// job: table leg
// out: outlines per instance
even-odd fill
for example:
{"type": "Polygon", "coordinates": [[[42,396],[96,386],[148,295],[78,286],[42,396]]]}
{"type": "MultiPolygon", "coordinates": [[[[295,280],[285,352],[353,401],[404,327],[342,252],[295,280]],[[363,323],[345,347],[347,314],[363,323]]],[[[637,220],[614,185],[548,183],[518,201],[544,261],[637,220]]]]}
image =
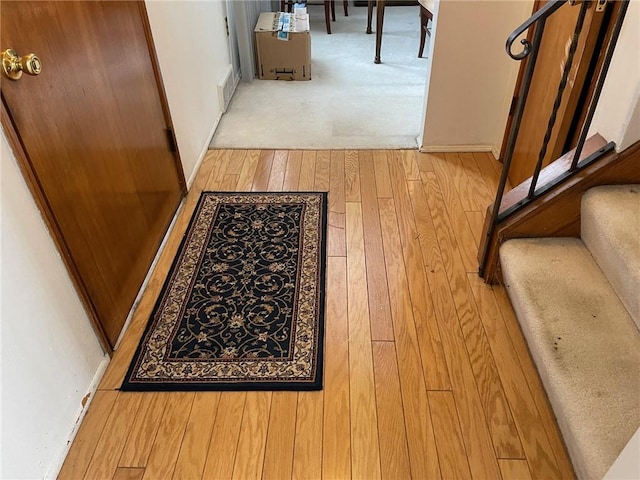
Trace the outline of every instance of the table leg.
{"type": "Polygon", "coordinates": [[[382,37],[384,16],[384,12],[385,8],[386,0],[377,0],[376,23],[376,47],[374,63],[379,64],[381,63],[381,51],[382,37]]]}

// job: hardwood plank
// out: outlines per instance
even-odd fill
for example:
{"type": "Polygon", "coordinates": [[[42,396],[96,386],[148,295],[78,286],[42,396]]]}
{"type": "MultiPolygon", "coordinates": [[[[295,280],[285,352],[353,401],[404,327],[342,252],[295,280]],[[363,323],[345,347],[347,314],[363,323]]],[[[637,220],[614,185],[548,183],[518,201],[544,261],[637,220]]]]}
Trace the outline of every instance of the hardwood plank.
{"type": "Polygon", "coordinates": [[[300,191],[314,191],[315,174],[316,156],[317,156],[316,151],[306,151],[306,149],[303,153],[301,171],[299,183],[299,187],[300,191]]]}
{"type": "MultiPolygon", "coordinates": [[[[377,194],[378,198],[389,198],[393,197],[393,192],[391,187],[391,183],[389,175],[389,161],[393,159],[392,152],[387,152],[380,150],[375,150],[372,154],[372,159],[374,164],[376,183],[377,194]]],[[[362,159],[363,150],[359,153],[362,159]]],[[[367,156],[366,158],[361,161],[368,161],[367,156]]]]}
{"type": "Polygon", "coordinates": [[[376,404],[377,408],[382,478],[392,479],[412,477],[407,447],[407,441],[405,429],[405,423],[396,358],[396,352],[393,342],[372,342],[376,391],[376,404]]]}
{"type": "Polygon", "coordinates": [[[375,389],[371,346],[368,301],[365,279],[366,270],[361,205],[357,203],[348,203],[346,207],[347,265],[348,296],[347,305],[349,328],[349,356],[352,474],[352,478],[373,479],[380,479],[380,457],[378,439],[377,418],[375,404],[375,389]]]}
{"type": "Polygon", "coordinates": [[[456,192],[463,210],[466,211],[479,210],[475,203],[475,193],[473,189],[473,185],[469,182],[461,163],[460,158],[461,154],[452,152],[444,154],[444,161],[439,162],[442,168],[446,169],[453,180],[453,186],[456,192]]]}
{"type": "Polygon", "coordinates": [[[243,417],[234,465],[232,478],[239,480],[261,479],[264,458],[269,416],[272,396],[272,392],[255,392],[247,392],[243,417]]]}
{"type": "Polygon", "coordinates": [[[431,158],[431,154],[427,153],[417,152],[417,157],[416,159],[419,171],[422,172],[430,171],[434,171],[433,163],[431,158]]]}
{"type": "Polygon", "coordinates": [[[495,193],[486,183],[484,177],[480,171],[473,153],[463,152],[458,155],[459,161],[459,165],[462,170],[463,175],[466,180],[471,197],[470,199],[472,208],[464,211],[484,211],[488,206],[492,204],[495,198],[495,193]]]}
{"type": "Polygon", "coordinates": [[[397,359],[405,418],[405,424],[412,475],[416,478],[440,478],[435,442],[420,353],[420,348],[417,336],[408,281],[409,272],[405,269],[400,236],[398,229],[399,218],[393,199],[380,199],[380,211],[388,278],[396,345],[397,359]]]}
{"type": "Polygon", "coordinates": [[[247,150],[242,149],[240,150],[232,150],[231,160],[228,165],[226,171],[226,175],[239,175],[243,169],[243,165],[245,158],[247,154],[247,150]]]}
{"type": "Polygon", "coordinates": [[[283,184],[287,166],[287,162],[288,152],[285,150],[276,150],[274,156],[268,182],[267,189],[269,191],[281,191],[283,184]]]}
{"type": "Polygon", "coordinates": [[[431,408],[439,461],[443,478],[454,478],[458,479],[471,478],[470,472],[459,422],[457,410],[453,393],[444,391],[433,391],[428,393],[429,403],[431,408]]]}
{"type": "Polygon", "coordinates": [[[483,212],[465,212],[466,218],[471,230],[475,241],[477,246],[480,245],[485,216],[483,212]]]}
{"type": "Polygon", "coordinates": [[[494,200],[501,173],[502,165],[503,164],[494,159],[493,154],[486,152],[473,152],[473,157],[482,176],[489,190],[489,192],[494,200]]]}
{"type": "Polygon", "coordinates": [[[327,259],[327,289],[325,323],[325,370],[322,463],[322,476],[326,479],[346,479],[351,477],[350,401],[349,354],[349,327],[344,307],[347,303],[347,274],[346,259],[341,257],[333,257],[327,259]]]}
{"type": "Polygon", "coordinates": [[[131,428],[118,464],[121,467],[145,467],[166,406],[169,394],[165,393],[156,392],[146,394],[142,396],[141,404],[131,428]]]}
{"type": "MultiPolygon", "coordinates": [[[[306,479],[315,480],[322,478],[323,440],[323,419],[324,392],[298,392],[297,414],[295,430],[295,441],[293,459],[293,473],[291,477],[298,480],[306,479]]],[[[347,420],[347,433],[346,442],[349,440],[347,420]]],[[[346,370],[346,363],[341,366],[346,370]]]]}
{"type": "MultiPolygon", "coordinates": [[[[429,297],[426,277],[423,265],[423,261],[418,232],[415,224],[416,220],[407,186],[414,183],[405,181],[401,165],[396,162],[390,166],[390,172],[396,209],[398,228],[400,239],[400,250],[405,266],[418,266],[413,268],[408,267],[406,273],[416,331],[417,331],[422,361],[422,367],[427,389],[434,390],[451,389],[445,357],[443,353],[439,330],[433,307],[433,301],[429,297]]],[[[389,253],[385,247],[385,256],[389,253]]],[[[415,210],[420,212],[422,208],[415,210]]]]}
{"type": "Polygon", "coordinates": [[[262,473],[262,478],[275,480],[291,478],[294,448],[294,439],[296,432],[296,419],[298,400],[298,392],[272,392],[271,404],[262,473]]]}
{"type": "MultiPolygon", "coordinates": [[[[567,452],[552,409],[549,403],[543,386],[523,335],[513,311],[504,288],[500,286],[492,286],[492,292],[503,323],[502,330],[498,322],[498,330],[491,330],[497,334],[507,333],[509,339],[505,339],[500,343],[505,349],[513,346],[509,358],[516,357],[522,371],[535,405],[531,406],[527,396],[523,397],[524,401],[516,407],[512,405],[516,402],[511,400],[512,408],[517,422],[520,416],[519,408],[526,408],[535,414],[537,409],[538,420],[544,430],[554,456],[556,465],[562,478],[575,478],[572,465],[567,452]]],[[[531,462],[530,458],[530,465],[535,476],[537,476],[537,462],[531,462]]],[[[521,383],[521,379],[514,377],[519,383],[518,389],[526,392],[527,390],[521,383]]],[[[527,435],[522,435],[525,448],[528,444],[527,435]]],[[[491,305],[490,301],[486,300],[487,304],[491,305]]],[[[504,387],[508,385],[507,380],[504,387]]],[[[512,368],[506,371],[511,372],[512,368]]],[[[501,370],[501,375],[505,376],[501,370]]],[[[499,322],[499,318],[495,321],[499,322]]]]}
{"type": "MultiPolygon", "coordinates": [[[[473,234],[468,224],[464,209],[455,187],[455,181],[454,176],[451,172],[451,167],[447,167],[447,163],[444,158],[443,154],[435,154],[432,156],[435,174],[446,204],[446,209],[456,234],[456,240],[460,247],[461,254],[465,267],[468,272],[473,272],[478,270],[478,262],[476,258],[477,250],[473,234]]],[[[421,174],[423,181],[428,172],[421,174]]]]}
{"type": "Polygon", "coordinates": [[[222,392],[218,406],[216,419],[214,424],[202,479],[230,479],[232,475],[245,405],[247,392],[222,392]]]}
{"type": "Polygon", "coordinates": [[[347,150],[345,153],[345,200],[349,202],[356,202],[360,201],[360,187],[359,164],[359,155],[357,150],[347,150]]]}
{"type": "Polygon", "coordinates": [[[428,285],[433,303],[451,383],[456,399],[463,438],[472,476],[479,478],[498,478],[499,474],[498,467],[483,409],[458,319],[454,301],[449,285],[439,248],[433,241],[435,235],[431,218],[421,215],[415,220],[422,223],[417,228],[421,233],[419,240],[425,261],[428,285]],[[421,234],[427,231],[427,235],[421,234]]]}
{"type": "Polygon", "coordinates": [[[118,396],[118,392],[108,390],[102,391],[98,390],[95,395],[84,418],[58,476],[60,480],[70,480],[83,478],[96,447],[118,396]]]}
{"type": "Polygon", "coordinates": [[[143,479],[171,479],[190,415],[195,396],[194,392],[174,392],[168,399],[163,417],[147,462],[143,479]]]}
{"type": "Polygon", "coordinates": [[[446,214],[446,208],[435,174],[427,172],[423,176],[426,193],[426,201],[430,210],[443,261],[465,342],[491,434],[497,456],[501,458],[523,458],[523,452],[519,436],[508,405],[483,326],[479,316],[456,241],[453,229],[446,214]]]}
{"type": "Polygon", "coordinates": [[[283,191],[295,191],[299,189],[298,185],[299,185],[302,162],[302,151],[299,150],[289,151],[287,167],[283,184],[283,191]]]}
{"type": "Polygon", "coordinates": [[[260,150],[248,150],[241,170],[236,187],[238,191],[250,191],[260,158],[260,150]]]}
{"type": "Polygon", "coordinates": [[[313,190],[318,191],[324,191],[328,192],[330,187],[330,176],[331,156],[331,152],[327,150],[320,150],[316,152],[316,166],[313,190]]]}
{"type": "Polygon", "coordinates": [[[405,172],[405,176],[406,180],[420,180],[420,171],[417,162],[417,150],[404,150],[399,152],[403,168],[405,172]]]}
{"type": "Polygon", "coordinates": [[[377,196],[375,174],[373,162],[369,161],[361,161],[360,168],[362,210],[365,246],[365,257],[370,260],[366,262],[367,273],[366,278],[368,290],[369,308],[371,328],[371,336],[373,340],[393,340],[394,336],[391,315],[387,282],[387,276],[383,259],[384,255],[377,196]]]}
{"type": "Polygon", "coordinates": [[[118,467],[113,477],[112,476],[113,480],[142,480],[144,473],[144,468],[134,468],[118,467]]]}
{"type": "Polygon", "coordinates": [[[208,179],[205,188],[212,191],[221,191],[227,170],[231,164],[232,160],[233,150],[222,150],[218,159],[218,167],[215,171],[214,170],[208,179]]]}
{"type": "Polygon", "coordinates": [[[180,479],[201,478],[203,473],[213,429],[220,397],[220,392],[196,392],[192,407],[176,463],[173,478],[180,479]]]}
{"type": "Polygon", "coordinates": [[[328,204],[328,223],[327,256],[346,256],[345,223],[345,164],[344,151],[331,151],[330,162],[330,184],[328,204]]]}
{"type": "Polygon", "coordinates": [[[135,418],[141,402],[142,394],[138,393],[120,392],[114,404],[96,447],[92,458],[84,475],[84,479],[91,480],[98,478],[112,478],[118,466],[119,459],[131,426],[135,418]]]}
{"type": "Polygon", "coordinates": [[[220,185],[220,191],[225,192],[232,192],[236,190],[236,186],[238,181],[239,175],[225,175],[220,185]]]}
{"type": "Polygon", "coordinates": [[[273,150],[261,150],[258,164],[253,179],[253,183],[251,189],[253,192],[267,191],[268,189],[269,178],[275,153],[273,150]]]}
{"type": "Polygon", "coordinates": [[[508,459],[499,459],[499,464],[503,480],[531,480],[532,477],[526,460],[508,459]]]}

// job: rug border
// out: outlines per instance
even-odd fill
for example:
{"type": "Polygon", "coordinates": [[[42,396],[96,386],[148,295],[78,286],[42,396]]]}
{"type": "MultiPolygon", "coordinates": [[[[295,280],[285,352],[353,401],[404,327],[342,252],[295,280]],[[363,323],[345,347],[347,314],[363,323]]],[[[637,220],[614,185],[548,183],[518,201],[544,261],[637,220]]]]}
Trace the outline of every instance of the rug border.
{"type": "Polygon", "coordinates": [[[232,391],[318,391],[323,389],[324,368],[324,347],[326,279],[328,220],[328,191],[294,191],[280,192],[258,191],[252,192],[214,191],[202,191],[171,265],[165,278],[163,285],[146,324],[121,385],[118,391],[132,392],[205,391],[209,392],[232,391]],[[143,341],[150,332],[153,324],[152,320],[154,314],[160,306],[170,283],[169,280],[177,267],[179,256],[188,239],[188,233],[196,219],[195,214],[203,201],[205,194],[236,195],[246,196],[261,195],[273,195],[320,194],[322,203],[321,226],[323,233],[320,244],[320,286],[318,294],[318,349],[315,382],[294,383],[281,383],[257,381],[253,382],[226,382],[190,384],[186,382],[178,382],[174,383],[160,382],[153,384],[137,384],[129,382],[135,367],[135,360],[139,355],[143,347],[143,341]]]}

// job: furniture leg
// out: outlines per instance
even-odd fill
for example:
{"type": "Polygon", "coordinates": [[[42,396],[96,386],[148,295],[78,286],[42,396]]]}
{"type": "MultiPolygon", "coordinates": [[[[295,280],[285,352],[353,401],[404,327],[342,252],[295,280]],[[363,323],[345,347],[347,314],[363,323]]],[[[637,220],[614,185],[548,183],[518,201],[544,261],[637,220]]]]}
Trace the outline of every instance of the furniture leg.
{"type": "Polygon", "coordinates": [[[376,47],[374,63],[379,64],[381,63],[381,52],[382,36],[384,16],[384,12],[386,0],[377,0],[376,23],[376,47]]]}
{"type": "Polygon", "coordinates": [[[336,22],[335,7],[335,0],[331,0],[331,9],[332,21],[336,22]]]}
{"type": "Polygon", "coordinates": [[[347,16],[348,16],[348,0],[343,0],[344,15],[347,16]]]}
{"type": "Polygon", "coordinates": [[[330,11],[330,4],[331,0],[325,0],[324,3],[325,15],[325,19],[327,34],[331,34],[330,15],[329,17],[330,11]]]}
{"type": "Polygon", "coordinates": [[[372,27],[371,29],[372,21],[372,16],[373,6],[374,0],[368,0],[367,26],[366,31],[367,35],[372,33],[372,27]]]}
{"type": "Polygon", "coordinates": [[[421,4],[420,7],[420,44],[419,49],[418,58],[422,58],[426,37],[428,34],[430,37],[430,32],[428,28],[428,22],[433,19],[433,15],[431,11],[430,11],[421,4]]]}

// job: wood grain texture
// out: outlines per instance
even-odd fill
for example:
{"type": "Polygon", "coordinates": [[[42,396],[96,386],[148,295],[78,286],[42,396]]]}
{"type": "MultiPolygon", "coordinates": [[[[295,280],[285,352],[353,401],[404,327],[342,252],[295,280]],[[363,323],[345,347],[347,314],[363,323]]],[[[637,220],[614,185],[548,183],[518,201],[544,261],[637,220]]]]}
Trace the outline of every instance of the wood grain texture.
{"type": "Polygon", "coordinates": [[[322,478],[323,448],[323,434],[324,428],[323,407],[324,394],[321,390],[316,392],[298,392],[298,398],[297,413],[295,429],[295,439],[292,478],[300,480],[306,479],[313,480],[322,478]]]}
{"type": "Polygon", "coordinates": [[[327,295],[325,321],[326,328],[325,335],[325,372],[324,399],[322,476],[327,479],[351,478],[351,460],[350,405],[349,352],[349,330],[348,319],[344,307],[347,303],[347,273],[346,258],[334,257],[327,260],[327,295]]]}
{"type": "Polygon", "coordinates": [[[359,203],[347,203],[346,208],[347,246],[347,272],[348,298],[347,302],[349,329],[349,362],[352,477],[357,478],[376,479],[381,477],[377,419],[375,401],[375,391],[368,303],[368,297],[365,278],[366,272],[362,218],[362,210],[359,203]]]}
{"type": "MultiPolygon", "coordinates": [[[[424,268],[408,268],[407,273],[407,279],[414,319],[420,341],[420,347],[422,358],[423,372],[428,389],[449,389],[450,385],[446,363],[440,342],[440,336],[431,298],[427,295],[428,289],[426,276],[424,268]]],[[[402,178],[402,171],[399,163],[393,163],[390,168],[392,182],[394,194],[399,233],[401,241],[401,252],[405,265],[417,265],[421,267],[424,263],[418,233],[415,223],[415,217],[406,183],[402,178]]],[[[385,248],[385,254],[390,252],[385,248]]]]}
{"type": "MultiPolygon", "coordinates": [[[[433,154],[433,160],[435,175],[446,204],[446,210],[453,226],[456,232],[456,242],[460,245],[460,249],[462,257],[466,270],[470,272],[477,271],[478,267],[478,263],[476,257],[476,250],[474,237],[466,218],[465,211],[461,202],[461,198],[457,192],[456,183],[456,176],[452,172],[452,168],[442,154],[433,154]]],[[[421,174],[423,179],[429,172],[421,174]]],[[[464,180],[457,179],[459,182],[464,180]]]]}
{"type": "Polygon", "coordinates": [[[177,392],[169,398],[147,463],[143,479],[171,479],[176,466],[176,463],[189,419],[195,396],[194,392],[177,392]]]}
{"type": "Polygon", "coordinates": [[[429,403],[431,408],[439,461],[442,477],[446,479],[451,478],[460,479],[471,478],[471,474],[467,460],[454,397],[453,393],[445,391],[433,391],[428,393],[429,403]]]}
{"type": "Polygon", "coordinates": [[[408,453],[404,414],[400,389],[400,385],[396,360],[396,353],[393,342],[372,342],[376,390],[376,396],[381,464],[381,475],[383,479],[411,478],[411,470],[408,453]]]}
{"type": "Polygon", "coordinates": [[[261,479],[262,471],[272,396],[272,392],[247,392],[245,406],[235,460],[232,478],[238,480],[261,479]]]}
{"type": "Polygon", "coordinates": [[[142,480],[144,473],[144,468],[130,468],[118,467],[113,477],[112,476],[113,480],[142,480]]]}
{"type": "Polygon", "coordinates": [[[458,153],[459,166],[466,180],[466,184],[470,186],[469,190],[471,195],[470,202],[470,208],[465,208],[465,211],[484,211],[488,206],[492,204],[495,198],[495,194],[485,181],[483,174],[480,171],[477,163],[474,154],[469,152],[458,153]]]}
{"type": "Polygon", "coordinates": [[[295,191],[299,189],[300,176],[302,164],[302,151],[297,150],[295,151],[290,151],[288,156],[287,167],[283,184],[283,191],[295,191]]]}
{"type": "Polygon", "coordinates": [[[420,180],[420,170],[417,163],[417,151],[413,150],[405,150],[400,152],[400,156],[402,165],[405,172],[405,176],[406,180],[420,180]]]}
{"type": "Polygon", "coordinates": [[[97,478],[111,478],[115,474],[122,451],[131,426],[136,416],[142,397],[141,393],[128,393],[120,392],[114,404],[95,449],[93,455],[83,478],[90,480],[97,478]]]}
{"type": "Polygon", "coordinates": [[[285,150],[276,150],[273,159],[267,187],[267,191],[281,191],[287,167],[287,162],[288,152],[285,150]]]}
{"type": "MultiPolygon", "coordinates": [[[[152,464],[176,478],[183,467],[188,477],[212,479],[277,477],[303,479],[394,478],[410,478],[496,478],[527,461],[532,478],[574,478],[574,474],[547,398],[503,288],[485,286],[474,272],[467,272],[462,258],[465,247],[452,212],[468,215],[462,208],[452,175],[439,175],[438,154],[429,155],[435,171],[420,171],[421,181],[407,180],[403,152],[377,152],[386,173],[391,196],[379,198],[373,151],[358,151],[359,198],[347,203],[347,152],[344,164],[346,256],[328,257],[326,274],[324,391],[308,392],[225,392],[205,394],[219,397],[217,407],[200,398],[203,394],[170,392],[133,394],[136,404],[127,404],[114,389],[119,387],[201,191],[237,175],[229,173],[234,152],[214,151],[205,158],[138,308],[85,420],[73,445],[63,472],[77,464],[80,474],[60,478],[82,478],[90,461],[107,461],[109,475],[128,475],[123,460],[139,469],[152,464]],[[386,288],[391,326],[388,339],[375,341],[370,274],[373,265],[386,288]],[[498,458],[510,452],[505,445],[521,443],[519,460],[498,458]],[[184,395],[193,395],[189,410],[181,406],[184,395]],[[451,211],[448,195],[459,205],[451,211]],[[380,243],[378,250],[370,249],[371,241],[380,243]],[[400,446],[404,434],[406,451],[400,446]]],[[[300,190],[312,190],[326,181],[333,192],[331,152],[321,152],[321,169],[317,170],[317,151],[288,152],[282,188],[294,188],[296,176],[300,190]],[[301,159],[298,176],[296,156],[301,159]]],[[[235,188],[245,190],[270,180],[258,171],[260,163],[272,165],[275,151],[247,150],[235,188]]]]}
{"type": "Polygon", "coordinates": [[[233,469],[246,401],[247,392],[222,392],[218,406],[216,418],[211,436],[208,452],[202,479],[230,479],[233,473],[233,469]]]}
{"type": "Polygon", "coordinates": [[[445,271],[446,271],[462,332],[486,416],[497,455],[502,458],[523,458],[522,447],[500,380],[482,323],[479,317],[471,290],[467,282],[467,277],[450,221],[445,209],[444,201],[434,174],[428,172],[423,174],[426,197],[432,217],[445,271]]]}
{"type": "Polygon", "coordinates": [[[231,160],[225,173],[228,175],[239,175],[242,171],[245,158],[248,152],[245,150],[232,150],[231,160]]]}
{"type": "Polygon", "coordinates": [[[328,208],[327,256],[346,256],[345,223],[345,160],[343,151],[331,151],[330,164],[330,179],[328,208]]]}
{"type": "Polygon", "coordinates": [[[418,168],[420,172],[432,171],[434,170],[432,158],[430,153],[425,153],[417,152],[416,163],[417,161],[418,168]]]}
{"type": "Polygon", "coordinates": [[[296,421],[298,402],[298,392],[273,392],[272,396],[262,475],[262,479],[276,479],[291,478],[294,448],[294,440],[296,433],[296,421]]]}
{"type": "Polygon", "coordinates": [[[499,464],[503,480],[531,480],[532,477],[526,460],[510,459],[500,459],[499,464]]]}
{"type": "Polygon", "coordinates": [[[484,212],[471,211],[469,212],[465,212],[466,217],[475,241],[478,246],[482,243],[481,242],[485,214],[484,216],[484,212]]]}
{"type": "Polygon", "coordinates": [[[273,162],[275,151],[271,150],[263,150],[261,152],[257,167],[254,176],[251,191],[255,191],[259,192],[268,190],[269,179],[273,162]]]}
{"type": "Polygon", "coordinates": [[[406,270],[402,255],[402,247],[398,230],[398,218],[393,200],[380,198],[380,209],[390,294],[392,301],[392,313],[396,341],[399,373],[406,424],[405,424],[412,474],[417,478],[439,478],[440,475],[424,377],[412,306],[406,270]]]}
{"type": "Polygon", "coordinates": [[[357,150],[347,150],[345,153],[345,200],[349,202],[355,202],[360,201],[360,186],[359,163],[359,155],[357,150]]]}
{"type": "Polygon", "coordinates": [[[373,340],[393,340],[393,328],[389,303],[389,296],[384,262],[375,259],[382,259],[384,255],[379,214],[374,166],[372,161],[363,159],[359,170],[363,222],[366,257],[371,260],[366,263],[367,273],[366,278],[368,291],[371,328],[371,335],[373,340]]]}
{"type": "Polygon", "coordinates": [[[121,467],[145,467],[164,412],[169,395],[165,393],[154,392],[142,396],[141,404],[131,428],[118,464],[121,467]]]}
{"type": "Polygon", "coordinates": [[[108,419],[118,396],[118,392],[112,391],[101,391],[99,390],[92,401],[75,438],[58,476],[59,480],[71,480],[79,478],[83,478],[108,419]]]}
{"type": "Polygon", "coordinates": [[[209,447],[220,398],[220,392],[196,392],[188,421],[176,463],[173,478],[179,479],[198,478],[202,477],[209,447]]]}
{"type": "Polygon", "coordinates": [[[330,185],[331,152],[327,150],[319,150],[316,154],[315,174],[313,190],[326,192],[329,191],[330,185]]]}
{"type": "Polygon", "coordinates": [[[388,151],[386,152],[377,150],[372,153],[372,159],[374,164],[376,181],[377,194],[379,198],[389,198],[393,197],[393,193],[389,175],[389,161],[393,159],[393,151],[388,151]]]}

